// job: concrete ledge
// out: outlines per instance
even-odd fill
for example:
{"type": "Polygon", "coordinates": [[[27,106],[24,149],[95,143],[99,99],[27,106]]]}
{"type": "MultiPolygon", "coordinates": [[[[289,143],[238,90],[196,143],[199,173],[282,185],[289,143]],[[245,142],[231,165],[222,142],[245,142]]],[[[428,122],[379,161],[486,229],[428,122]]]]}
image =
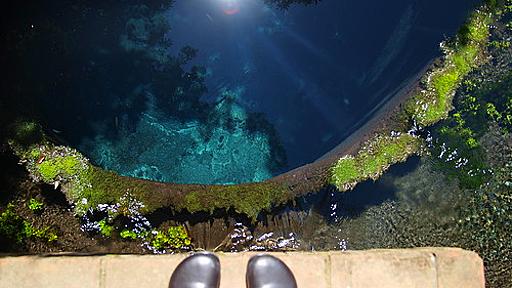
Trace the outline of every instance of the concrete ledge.
{"type": "MultiPolygon", "coordinates": [[[[454,248],[416,248],[418,249],[353,251],[341,252],[317,252],[271,253],[285,262],[295,274],[300,287],[328,288],[347,287],[353,288],[388,287],[419,287],[423,288],[434,287],[446,288],[450,287],[485,288],[483,262],[476,253],[454,248]]],[[[87,288],[120,287],[124,288],[139,287],[167,287],[172,271],[187,255],[117,255],[95,256],[54,256],[48,257],[34,256],[0,257],[0,287],[76,287],[87,288]]],[[[257,253],[218,253],[221,263],[221,287],[226,288],[245,287],[245,271],[248,259],[257,253]]]]}

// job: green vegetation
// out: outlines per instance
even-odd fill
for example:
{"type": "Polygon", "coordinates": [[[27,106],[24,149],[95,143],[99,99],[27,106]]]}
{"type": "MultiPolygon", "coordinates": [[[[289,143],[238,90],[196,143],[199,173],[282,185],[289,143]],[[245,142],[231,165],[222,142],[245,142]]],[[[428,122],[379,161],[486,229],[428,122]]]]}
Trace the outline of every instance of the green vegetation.
{"type": "Polygon", "coordinates": [[[18,121],[13,124],[11,128],[12,132],[12,138],[20,145],[26,146],[32,144],[37,143],[41,141],[43,137],[42,129],[41,129],[40,125],[35,122],[31,121],[18,121]]]}
{"type": "MultiPolygon", "coordinates": [[[[262,210],[268,210],[275,205],[284,203],[294,197],[293,187],[301,186],[292,180],[293,184],[269,181],[253,184],[231,185],[174,185],[161,185],[118,175],[91,165],[87,159],[77,151],[68,147],[54,145],[45,138],[39,126],[32,122],[20,122],[15,126],[11,146],[25,164],[34,180],[60,186],[69,201],[74,203],[76,214],[83,215],[87,209],[106,203],[116,203],[127,192],[145,203],[141,212],[146,213],[162,207],[172,206],[176,211],[185,210],[192,212],[207,211],[212,212],[217,209],[231,210],[248,215],[253,221],[262,210]]],[[[424,90],[405,104],[405,112],[397,118],[411,120],[408,124],[416,123],[420,127],[431,125],[448,116],[454,92],[466,76],[476,67],[485,61],[484,50],[488,45],[489,25],[498,12],[494,13],[500,4],[496,2],[490,1],[487,8],[482,8],[475,12],[461,29],[455,39],[443,45],[445,56],[441,64],[433,68],[423,79],[424,90]]],[[[358,182],[368,179],[377,179],[390,165],[404,160],[421,149],[421,140],[401,131],[400,136],[385,136],[388,131],[382,131],[355,155],[344,157],[337,162],[331,170],[332,175],[317,174],[317,186],[333,183],[341,190],[351,189],[358,182]]],[[[502,107],[486,105],[489,115],[498,119],[507,119],[501,114],[502,107]]],[[[464,140],[469,149],[477,149],[479,144],[472,135],[464,140]]]]}
{"type": "Polygon", "coordinates": [[[512,174],[512,149],[503,147],[503,143],[509,146],[512,140],[509,133],[507,141],[505,136],[487,134],[488,139],[492,146],[489,152],[493,153],[497,150],[506,154],[497,153],[491,167],[494,173],[486,183],[471,193],[458,222],[458,227],[464,248],[473,250],[478,252],[484,260],[487,272],[486,278],[492,287],[509,287],[512,279],[512,268],[510,264],[512,260],[512,225],[512,174]]]}
{"type": "Polygon", "coordinates": [[[446,176],[450,178],[458,178],[461,188],[476,188],[483,184],[489,177],[483,156],[483,152],[480,144],[478,140],[478,134],[470,128],[468,128],[459,113],[454,113],[435,134],[439,142],[444,143],[443,146],[436,146],[432,152],[435,155],[444,155],[433,158],[434,166],[441,171],[444,171],[446,176]],[[454,160],[449,160],[450,157],[454,160]]]}
{"type": "MultiPolygon", "coordinates": [[[[490,81],[496,73],[493,67],[489,66],[479,75],[471,77],[464,82],[455,100],[457,112],[450,115],[436,131],[435,135],[450,151],[457,151],[457,157],[465,159],[466,165],[458,167],[451,161],[447,161],[442,157],[435,158],[434,165],[447,175],[458,179],[461,187],[465,189],[476,189],[488,181],[491,177],[482,149],[480,142],[485,133],[489,131],[489,123],[493,123],[506,133],[510,133],[512,126],[512,73],[505,70],[503,75],[499,76],[499,80],[490,81]]],[[[433,152],[436,156],[440,154],[441,147],[436,147],[433,152]]]]}
{"type": "Polygon", "coordinates": [[[186,230],[183,226],[171,226],[164,232],[159,231],[149,237],[149,245],[157,251],[174,250],[189,250],[191,247],[191,240],[186,230]]]}
{"type": "Polygon", "coordinates": [[[131,230],[125,229],[120,232],[120,237],[124,239],[129,239],[134,240],[138,238],[138,237],[137,233],[131,230]]]}
{"type": "Polygon", "coordinates": [[[29,239],[36,239],[43,240],[48,242],[52,242],[58,239],[58,237],[55,233],[51,232],[49,226],[42,229],[38,229],[29,222],[23,219],[23,218],[16,214],[14,205],[10,202],[5,209],[5,210],[0,213],[0,236],[14,242],[19,245],[24,243],[29,239]]]}
{"type": "Polygon", "coordinates": [[[348,156],[340,159],[334,167],[333,172],[332,182],[338,189],[343,191],[351,189],[359,182],[369,179],[376,179],[391,165],[406,160],[410,155],[418,152],[421,148],[422,140],[408,134],[402,134],[398,136],[379,137],[370,142],[355,156],[348,156]]]}
{"type": "Polygon", "coordinates": [[[109,237],[111,236],[113,231],[114,231],[114,227],[113,226],[108,224],[106,219],[103,219],[98,222],[100,235],[101,234],[105,237],[109,237]]]}
{"type": "MultiPolygon", "coordinates": [[[[113,172],[104,170],[90,164],[88,160],[76,150],[65,146],[55,146],[47,142],[35,144],[27,148],[11,143],[18,156],[24,161],[34,180],[60,186],[69,200],[75,203],[75,212],[79,215],[83,215],[89,208],[93,208],[100,204],[115,203],[128,192],[138,199],[144,200],[143,212],[148,212],[162,206],[162,202],[151,193],[158,187],[146,181],[120,176],[113,172]]],[[[209,211],[216,209],[227,209],[234,208],[236,212],[246,214],[254,220],[260,211],[271,208],[273,204],[282,203],[288,195],[288,189],[280,184],[269,182],[240,185],[212,185],[205,189],[186,193],[183,198],[175,198],[172,202],[177,210],[186,210],[190,212],[209,211]]],[[[173,191],[165,191],[170,194],[173,191]]]]}
{"type": "Polygon", "coordinates": [[[38,199],[32,198],[31,198],[28,203],[27,206],[30,210],[34,212],[38,212],[42,210],[44,206],[44,203],[37,200],[38,199]]]}
{"type": "Polygon", "coordinates": [[[411,99],[406,105],[406,113],[420,126],[424,127],[432,125],[442,119],[446,118],[449,112],[452,108],[452,101],[454,92],[468,73],[483,62],[483,50],[485,49],[489,35],[489,26],[493,19],[493,14],[488,11],[489,9],[484,8],[477,11],[470,17],[468,21],[460,30],[454,41],[443,44],[445,56],[441,66],[432,70],[428,75],[424,81],[425,89],[420,93],[411,99]]]}
{"type": "Polygon", "coordinates": [[[134,185],[130,178],[120,176],[112,172],[103,170],[92,165],[89,162],[81,153],[74,149],[64,146],[56,146],[46,141],[26,147],[19,145],[16,141],[11,141],[11,145],[18,156],[22,159],[31,175],[34,180],[61,187],[63,191],[71,202],[75,203],[75,212],[79,215],[83,215],[87,209],[95,207],[99,204],[110,203],[116,203],[128,190],[133,194],[143,194],[148,192],[143,184],[134,185]]]}
{"type": "Polygon", "coordinates": [[[207,211],[213,212],[213,210],[222,208],[226,209],[233,208],[236,212],[245,214],[255,220],[260,211],[264,210],[268,210],[275,204],[283,202],[287,195],[288,189],[280,184],[267,181],[261,183],[232,186],[228,185],[224,186],[212,186],[210,190],[199,192],[190,192],[184,198],[183,204],[180,208],[185,209],[190,212],[207,211]]]}
{"type": "MultiPolygon", "coordinates": [[[[467,22],[459,31],[454,40],[441,44],[445,55],[441,64],[431,69],[423,79],[424,89],[406,102],[404,112],[399,118],[411,119],[411,124],[421,127],[430,126],[448,117],[448,113],[452,108],[452,103],[455,92],[465,77],[475,68],[485,62],[484,51],[487,46],[490,32],[489,27],[498,14],[500,4],[496,1],[490,1],[483,7],[472,14],[467,22]]],[[[375,140],[370,140],[366,148],[364,148],[355,156],[348,155],[340,159],[333,168],[332,183],[336,185],[338,189],[343,191],[353,188],[358,182],[368,179],[376,179],[391,165],[400,161],[404,161],[410,155],[418,152],[421,146],[418,139],[404,134],[398,138],[376,136],[375,140]]],[[[471,130],[464,127],[464,123],[451,127],[447,127],[441,134],[462,136],[462,141],[467,151],[473,150],[477,152],[478,144],[471,130]]],[[[483,179],[476,180],[468,176],[468,182],[475,182],[471,185],[478,185],[483,179]]],[[[497,113],[493,113],[496,117],[500,117],[497,113]]]]}
{"type": "Polygon", "coordinates": [[[83,168],[80,161],[81,160],[74,156],[57,156],[50,159],[44,161],[37,166],[40,174],[44,181],[47,182],[55,181],[57,178],[57,176],[67,177],[75,175],[81,171],[79,170],[83,168]]]}

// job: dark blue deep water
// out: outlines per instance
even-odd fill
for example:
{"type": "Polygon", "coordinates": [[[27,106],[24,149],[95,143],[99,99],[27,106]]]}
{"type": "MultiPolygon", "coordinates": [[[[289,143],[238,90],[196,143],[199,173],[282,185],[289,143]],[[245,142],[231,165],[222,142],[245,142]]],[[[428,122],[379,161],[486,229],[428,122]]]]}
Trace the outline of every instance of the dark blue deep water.
{"type": "Polygon", "coordinates": [[[149,4],[135,1],[106,1],[99,4],[48,4],[42,9],[48,13],[27,19],[26,27],[34,31],[34,40],[30,40],[22,66],[30,67],[27,78],[31,81],[42,119],[54,137],[79,149],[98,165],[127,175],[162,181],[185,183],[234,183],[260,181],[315,160],[334,147],[372,116],[376,109],[388,100],[400,85],[418,73],[430,60],[439,55],[439,43],[455,33],[477,1],[457,0],[404,0],[382,1],[324,0],[316,5],[295,4],[284,10],[259,0],[177,0],[171,5],[167,2],[149,4]]]}

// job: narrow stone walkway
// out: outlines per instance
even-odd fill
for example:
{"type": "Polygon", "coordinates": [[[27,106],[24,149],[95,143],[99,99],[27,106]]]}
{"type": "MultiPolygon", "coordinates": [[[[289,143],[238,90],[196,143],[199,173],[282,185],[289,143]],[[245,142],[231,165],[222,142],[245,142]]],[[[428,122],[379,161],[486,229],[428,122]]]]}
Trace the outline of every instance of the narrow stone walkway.
{"type": "MultiPolygon", "coordinates": [[[[384,288],[416,287],[423,288],[435,287],[444,288],[454,287],[475,288],[484,288],[484,274],[482,261],[476,253],[454,248],[416,248],[418,249],[353,251],[343,252],[316,252],[271,253],[285,262],[295,274],[299,287],[326,288],[344,287],[357,288],[375,287],[384,288]]],[[[76,287],[87,288],[120,287],[124,288],[139,287],[167,287],[172,271],[188,254],[176,255],[150,255],[144,256],[132,255],[78,256],[36,256],[0,257],[0,287],[10,288],[37,287],[67,288],[76,287]]],[[[245,288],[245,271],[248,259],[256,254],[257,253],[218,253],[221,263],[221,288],[245,288]]]]}

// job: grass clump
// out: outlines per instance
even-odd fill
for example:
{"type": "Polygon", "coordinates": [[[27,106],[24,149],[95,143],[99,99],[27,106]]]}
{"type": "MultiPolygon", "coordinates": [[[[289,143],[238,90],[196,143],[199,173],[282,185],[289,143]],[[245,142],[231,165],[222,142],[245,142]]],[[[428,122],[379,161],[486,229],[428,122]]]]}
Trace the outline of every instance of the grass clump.
{"type": "Polygon", "coordinates": [[[406,160],[410,155],[419,151],[421,146],[421,140],[414,136],[407,134],[402,134],[398,136],[378,137],[373,140],[355,156],[346,156],[342,158],[337,162],[332,171],[332,182],[339,190],[344,191],[351,189],[359,182],[369,179],[376,179],[393,164],[406,160]]]}

